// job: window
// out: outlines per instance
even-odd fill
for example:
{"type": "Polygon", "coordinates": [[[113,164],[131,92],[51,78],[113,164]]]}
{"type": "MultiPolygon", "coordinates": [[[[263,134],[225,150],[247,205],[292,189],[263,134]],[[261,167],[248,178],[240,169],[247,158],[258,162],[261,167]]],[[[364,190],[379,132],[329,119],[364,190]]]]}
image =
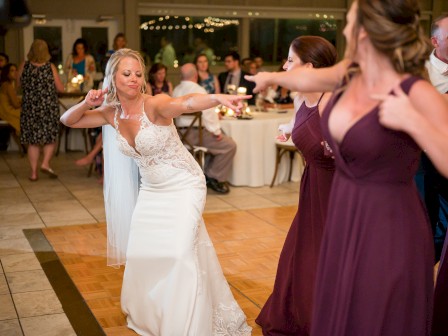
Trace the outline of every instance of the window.
{"type": "MultiPolygon", "coordinates": [[[[108,42],[112,40],[115,35],[118,31],[118,25],[117,20],[109,20],[105,22],[98,22],[94,20],[49,19],[42,21],[33,20],[30,24],[23,29],[24,43],[24,53],[22,57],[24,60],[34,39],[39,38],[45,40],[49,46],[52,57],[51,61],[56,65],[60,65],[60,74],[63,75],[62,66],[67,59],[68,55],[72,53],[73,44],[77,38],[83,37],[87,40],[89,47],[89,52],[93,55],[97,62],[101,60],[96,57],[102,54],[102,49],[108,49],[108,42]]],[[[101,70],[97,66],[97,71],[101,70]]]]}
{"type": "Polygon", "coordinates": [[[34,39],[41,39],[46,41],[48,45],[49,50],[51,57],[51,62],[57,65],[62,64],[62,27],[42,26],[35,26],[33,30],[34,32],[34,39]]]}
{"type": "Polygon", "coordinates": [[[89,52],[94,58],[96,62],[96,71],[102,71],[105,66],[101,66],[104,62],[108,48],[108,28],[98,27],[81,27],[81,34],[82,38],[86,40],[89,48],[89,52]]]}
{"type": "Polygon", "coordinates": [[[158,54],[161,48],[161,41],[163,37],[170,41],[176,53],[177,63],[172,65],[183,64],[189,62],[193,62],[195,56],[200,53],[205,53],[209,58],[212,64],[221,61],[227,52],[233,50],[237,50],[239,20],[235,19],[208,17],[166,16],[141,16],[141,49],[152,63],[160,56],[158,54]]]}
{"type": "Polygon", "coordinates": [[[338,26],[343,22],[332,19],[317,20],[305,19],[250,19],[250,57],[260,56],[268,63],[278,63],[287,57],[290,43],[298,36],[307,35],[315,35],[323,37],[330,41],[334,45],[336,45],[337,31],[338,26]]]}

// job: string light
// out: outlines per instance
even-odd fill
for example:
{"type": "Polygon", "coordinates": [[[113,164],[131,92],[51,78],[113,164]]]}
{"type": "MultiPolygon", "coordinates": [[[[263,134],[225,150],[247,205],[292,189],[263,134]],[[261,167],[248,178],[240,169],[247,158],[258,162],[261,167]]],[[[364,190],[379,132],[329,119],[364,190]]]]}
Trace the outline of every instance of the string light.
{"type": "MultiPolygon", "coordinates": [[[[196,28],[194,29],[202,30],[206,33],[213,33],[216,28],[220,28],[231,25],[238,25],[240,24],[239,20],[235,19],[224,19],[210,16],[203,19],[203,22],[199,22],[194,24],[175,24],[178,22],[175,22],[169,25],[156,25],[156,23],[162,24],[163,21],[170,19],[170,16],[166,15],[167,16],[162,16],[157,19],[153,19],[143,23],[140,25],[140,29],[147,30],[161,30],[172,30],[173,28],[177,30],[182,29],[182,30],[191,29],[196,28]]],[[[190,17],[186,17],[182,19],[188,23],[191,19],[190,17]]],[[[173,16],[170,20],[177,20],[180,18],[177,16],[173,16]]],[[[255,13],[257,15],[259,14],[255,13]]]]}

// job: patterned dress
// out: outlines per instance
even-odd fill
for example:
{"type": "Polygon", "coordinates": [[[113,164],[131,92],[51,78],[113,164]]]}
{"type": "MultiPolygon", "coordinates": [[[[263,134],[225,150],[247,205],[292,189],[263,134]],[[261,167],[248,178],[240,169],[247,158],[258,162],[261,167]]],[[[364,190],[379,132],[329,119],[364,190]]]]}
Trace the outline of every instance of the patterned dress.
{"type": "Polygon", "coordinates": [[[51,63],[47,63],[41,66],[36,66],[29,62],[25,62],[24,69],[21,78],[21,83],[23,91],[23,96],[22,111],[20,120],[21,136],[21,144],[39,144],[41,145],[55,143],[58,135],[60,114],[56,89],[52,70],[51,63]]]}
{"type": "Polygon", "coordinates": [[[208,78],[203,80],[202,81],[201,79],[199,84],[210,94],[214,94],[216,91],[214,79],[214,75],[210,74],[209,74],[208,78]]]}

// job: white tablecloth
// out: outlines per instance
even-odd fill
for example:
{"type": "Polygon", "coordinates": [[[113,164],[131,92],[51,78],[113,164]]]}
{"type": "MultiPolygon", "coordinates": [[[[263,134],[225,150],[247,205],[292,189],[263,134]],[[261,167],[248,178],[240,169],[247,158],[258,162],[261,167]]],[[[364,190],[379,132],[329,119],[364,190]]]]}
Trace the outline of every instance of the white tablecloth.
{"type": "MultiPolygon", "coordinates": [[[[225,133],[232,138],[237,144],[237,152],[235,156],[229,181],[232,185],[239,186],[243,186],[258,187],[270,184],[274,173],[275,167],[276,154],[275,137],[279,134],[278,129],[279,125],[290,121],[293,115],[293,111],[288,109],[287,113],[267,112],[253,112],[254,119],[248,120],[232,119],[226,118],[221,121],[221,126],[225,133]]],[[[277,176],[276,184],[287,181],[289,169],[289,155],[285,154],[282,159],[277,176]]],[[[297,182],[300,178],[303,170],[303,165],[297,153],[293,165],[292,180],[297,182]]]]}

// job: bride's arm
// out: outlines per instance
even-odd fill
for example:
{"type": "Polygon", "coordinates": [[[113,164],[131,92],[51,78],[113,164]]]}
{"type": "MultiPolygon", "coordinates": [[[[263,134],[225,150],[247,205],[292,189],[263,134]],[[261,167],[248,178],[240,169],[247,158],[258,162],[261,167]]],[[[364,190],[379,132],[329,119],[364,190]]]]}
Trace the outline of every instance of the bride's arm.
{"type": "Polygon", "coordinates": [[[61,116],[60,121],[65,125],[72,128],[89,128],[98,127],[109,123],[105,116],[105,111],[111,108],[102,105],[107,89],[103,90],[90,90],[83,101],[74,106],[69,109],[61,116]],[[89,110],[95,106],[99,106],[97,109],[89,110]]]}
{"type": "Polygon", "coordinates": [[[245,78],[249,81],[256,83],[256,86],[253,92],[255,93],[263,90],[272,85],[278,85],[286,88],[292,91],[305,92],[320,92],[333,91],[339,82],[340,83],[346,73],[348,68],[351,63],[350,59],[345,59],[331,67],[323,68],[317,68],[299,67],[290,71],[274,72],[261,72],[253,76],[246,75],[245,78]]]}
{"type": "Polygon", "coordinates": [[[239,95],[215,94],[189,94],[177,98],[173,98],[167,95],[158,95],[151,98],[152,99],[150,108],[154,111],[155,114],[164,118],[169,119],[174,118],[185,113],[191,113],[208,109],[221,104],[238,112],[243,106],[243,100],[251,99],[250,95],[241,96],[239,95]]]}

